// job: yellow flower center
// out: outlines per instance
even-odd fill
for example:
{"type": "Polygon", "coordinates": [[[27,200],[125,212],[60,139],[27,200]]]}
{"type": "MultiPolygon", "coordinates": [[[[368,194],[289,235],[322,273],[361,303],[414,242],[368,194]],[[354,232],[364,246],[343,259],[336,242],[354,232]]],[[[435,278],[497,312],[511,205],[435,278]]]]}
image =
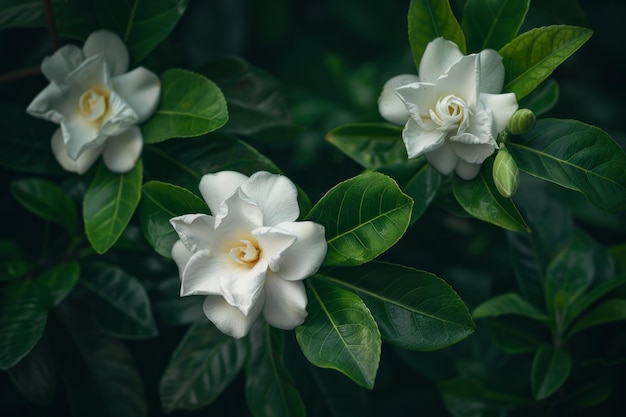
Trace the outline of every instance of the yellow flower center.
{"type": "Polygon", "coordinates": [[[110,109],[109,98],[110,93],[106,88],[100,87],[91,88],[81,95],[79,102],[80,111],[84,119],[90,122],[101,123],[104,118],[108,113],[110,109]]]}
{"type": "Polygon", "coordinates": [[[230,258],[235,262],[240,265],[245,265],[251,267],[259,260],[261,253],[261,249],[258,243],[255,239],[248,240],[246,239],[236,241],[235,246],[232,246],[228,253],[230,258]]]}

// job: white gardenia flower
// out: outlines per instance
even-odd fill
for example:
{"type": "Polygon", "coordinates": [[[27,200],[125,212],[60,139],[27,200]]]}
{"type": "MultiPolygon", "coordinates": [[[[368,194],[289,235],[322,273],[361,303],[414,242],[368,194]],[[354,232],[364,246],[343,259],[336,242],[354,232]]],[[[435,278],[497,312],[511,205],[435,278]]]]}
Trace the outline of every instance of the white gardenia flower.
{"type": "Polygon", "coordinates": [[[437,38],[428,44],[420,63],[418,76],[405,74],[390,79],[384,86],[379,101],[379,110],[382,117],[395,124],[405,125],[402,135],[409,158],[415,158],[422,155],[442,174],[447,175],[454,171],[463,179],[472,180],[478,173],[482,162],[496,150],[498,133],[504,131],[508,120],[518,107],[515,95],[511,93],[500,94],[503,86],[504,70],[501,57],[495,50],[487,49],[477,54],[463,55],[456,44],[442,38],[437,38]]]}
{"type": "Polygon", "coordinates": [[[224,171],[218,173],[205,175],[200,182],[199,189],[212,214],[189,214],[172,218],[170,222],[180,237],[172,249],[172,256],[179,269],[181,280],[181,295],[206,295],[203,307],[205,315],[223,332],[236,338],[244,337],[260,314],[272,326],[283,329],[292,329],[303,323],[306,316],[307,297],[302,280],[316,272],[324,259],[327,249],[324,226],[309,221],[295,222],[299,215],[296,187],[287,177],[262,171],[248,177],[238,172],[224,171]]]}
{"type": "Polygon", "coordinates": [[[88,170],[101,154],[107,167],[113,172],[122,173],[132,169],[141,153],[143,142],[141,131],[136,125],[148,119],[156,109],[160,94],[160,79],[153,73],[141,66],[128,73],[129,57],[127,48],[117,35],[107,30],[99,30],[89,35],[82,49],[73,45],[65,46],[43,60],[41,70],[50,83],[28,106],[27,113],[61,125],[52,136],[52,149],[55,156],[64,169],[81,174],[88,170]]]}

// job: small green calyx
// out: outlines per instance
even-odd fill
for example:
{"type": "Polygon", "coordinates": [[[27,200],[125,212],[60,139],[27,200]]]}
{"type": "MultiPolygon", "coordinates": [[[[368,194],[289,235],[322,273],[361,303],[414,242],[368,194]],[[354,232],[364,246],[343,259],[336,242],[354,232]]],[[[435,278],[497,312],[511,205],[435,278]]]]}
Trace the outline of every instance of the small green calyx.
{"type": "Polygon", "coordinates": [[[508,133],[516,135],[525,133],[532,129],[536,122],[536,117],[532,111],[528,109],[519,109],[512,115],[507,124],[506,129],[508,133]]]}
{"type": "Polygon", "coordinates": [[[502,196],[509,198],[514,194],[517,188],[519,179],[519,170],[515,161],[509,152],[505,148],[504,144],[502,144],[495,158],[492,174],[496,187],[502,196]]]}

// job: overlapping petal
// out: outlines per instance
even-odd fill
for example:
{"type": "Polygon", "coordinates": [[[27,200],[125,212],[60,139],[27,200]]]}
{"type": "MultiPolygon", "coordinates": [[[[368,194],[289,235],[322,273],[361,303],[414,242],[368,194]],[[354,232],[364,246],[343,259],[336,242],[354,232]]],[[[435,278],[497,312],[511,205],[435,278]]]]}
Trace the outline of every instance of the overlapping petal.
{"type": "Polygon", "coordinates": [[[266,226],[274,226],[282,222],[289,221],[295,221],[299,215],[299,208],[297,200],[298,191],[294,184],[287,178],[281,175],[272,174],[265,171],[260,171],[253,174],[248,180],[241,184],[241,189],[246,196],[257,204],[263,213],[263,224],[266,226]]]}
{"type": "Polygon", "coordinates": [[[294,243],[282,254],[280,263],[277,269],[272,269],[274,274],[287,281],[292,281],[301,280],[311,275],[317,271],[321,265],[326,255],[327,249],[327,244],[325,238],[325,231],[324,227],[316,223],[308,221],[302,222],[288,222],[277,225],[277,228],[285,231],[296,237],[294,243]]]}
{"type": "Polygon", "coordinates": [[[276,277],[272,274],[267,275],[265,287],[265,305],[263,311],[263,318],[271,325],[278,328],[288,330],[295,328],[303,323],[307,315],[306,307],[307,303],[307,298],[304,284],[300,281],[286,281],[276,277]]]}
{"type": "Polygon", "coordinates": [[[480,59],[480,72],[479,89],[481,93],[499,94],[502,90],[505,74],[504,66],[502,63],[502,57],[495,50],[487,49],[480,52],[478,55],[480,59]]]}
{"type": "Polygon", "coordinates": [[[179,267],[181,279],[181,289],[180,296],[195,295],[203,295],[220,294],[220,284],[219,275],[215,275],[215,270],[220,271],[225,263],[225,260],[219,257],[215,257],[210,251],[206,249],[195,252],[187,251],[191,255],[182,267],[179,262],[183,261],[185,254],[180,246],[176,250],[176,260],[179,267]]]}
{"type": "Polygon", "coordinates": [[[66,45],[58,50],[51,56],[45,57],[41,66],[41,70],[45,77],[50,81],[60,85],[65,83],[67,76],[74,70],[79,67],[84,59],[84,55],[81,49],[73,45],[66,45]]]}
{"type": "Polygon", "coordinates": [[[221,259],[219,264],[215,263],[211,266],[216,267],[211,271],[213,276],[219,276],[219,285],[220,293],[229,304],[239,309],[243,314],[248,315],[253,306],[259,301],[259,297],[263,294],[263,290],[268,266],[264,260],[259,261],[251,268],[244,265],[237,265],[233,262],[227,265],[227,258],[221,259]]]}
{"type": "Polygon", "coordinates": [[[132,71],[113,78],[112,83],[113,90],[134,110],[138,118],[137,123],[141,123],[148,119],[154,112],[157,107],[160,95],[161,87],[159,78],[152,72],[142,67],[139,67],[132,71]]]}
{"type": "Polygon", "coordinates": [[[443,145],[447,134],[446,131],[436,129],[433,123],[428,119],[429,125],[433,125],[431,129],[426,129],[412,119],[410,119],[404,129],[402,136],[407,152],[409,158],[414,158],[425,153],[434,151],[443,145]]]}
{"type": "Polygon", "coordinates": [[[459,158],[453,150],[448,142],[444,142],[442,146],[425,154],[427,161],[439,172],[444,175],[452,173],[458,164],[459,158]]]}
{"type": "Polygon", "coordinates": [[[235,193],[244,181],[248,179],[246,175],[233,171],[221,171],[216,173],[203,175],[199,185],[199,190],[203,198],[206,202],[212,214],[215,215],[219,212],[221,204],[235,193]]]}
{"type": "Polygon", "coordinates": [[[127,131],[119,135],[109,137],[104,145],[103,158],[105,164],[112,172],[123,173],[130,171],[135,165],[141,154],[143,146],[143,138],[140,129],[136,126],[131,126],[127,131]]]}
{"type": "Polygon", "coordinates": [[[195,252],[199,250],[212,248],[214,241],[214,223],[215,221],[213,217],[205,214],[187,214],[170,219],[170,223],[179,236],[182,242],[190,252],[195,252]]]}
{"type": "Polygon", "coordinates": [[[249,332],[252,326],[259,316],[263,308],[263,303],[260,302],[254,305],[247,315],[244,315],[239,309],[228,304],[224,298],[218,295],[208,295],[203,304],[203,310],[208,319],[212,321],[220,331],[233,337],[238,339],[246,336],[249,332]]]}
{"type": "Polygon", "coordinates": [[[461,59],[463,55],[455,43],[440,37],[428,44],[421,59],[419,69],[419,76],[422,82],[435,83],[438,78],[449,70],[451,66],[461,59]]]}
{"type": "Polygon", "coordinates": [[[486,108],[491,109],[493,120],[493,127],[492,129],[495,134],[504,131],[508,121],[518,108],[518,104],[514,93],[498,94],[488,94],[484,93],[480,95],[480,100],[486,108]]]}
{"type": "Polygon", "coordinates": [[[102,146],[92,148],[85,150],[76,160],[70,158],[65,144],[61,128],[58,128],[52,136],[51,146],[53,154],[59,163],[65,170],[82,174],[88,170],[92,166],[94,162],[101,154],[103,150],[102,146]]]}
{"type": "Polygon", "coordinates": [[[123,73],[128,70],[129,62],[129,54],[127,49],[122,40],[114,33],[108,30],[100,30],[94,32],[87,38],[83,47],[83,53],[88,57],[102,54],[105,60],[111,75],[115,76],[123,73]]]}
{"type": "Polygon", "coordinates": [[[392,123],[400,125],[404,125],[409,118],[409,113],[403,101],[398,96],[396,93],[396,89],[414,83],[419,82],[419,77],[412,74],[402,74],[389,79],[384,85],[378,100],[379,112],[383,118],[392,123]]]}

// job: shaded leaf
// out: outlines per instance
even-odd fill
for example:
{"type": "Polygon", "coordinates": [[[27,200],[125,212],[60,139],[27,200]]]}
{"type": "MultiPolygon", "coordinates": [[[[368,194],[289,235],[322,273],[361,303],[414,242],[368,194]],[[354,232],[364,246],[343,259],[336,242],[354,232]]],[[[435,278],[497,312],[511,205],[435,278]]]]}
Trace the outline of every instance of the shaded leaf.
{"type": "Polygon", "coordinates": [[[220,89],[211,81],[199,74],[187,70],[174,68],[166,71],[160,76],[162,85],[160,102],[154,114],[141,128],[145,143],[155,143],[174,138],[183,138],[199,136],[213,131],[223,126],[228,119],[228,113],[224,97],[220,89]]]}
{"type": "Polygon", "coordinates": [[[512,405],[522,405],[527,401],[525,398],[505,393],[497,392],[488,389],[478,381],[464,378],[456,378],[443,381],[438,383],[439,390],[446,409],[455,417],[469,417],[498,415],[506,412],[505,410],[510,409],[512,405]]]}
{"type": "Polygon", "coordinates": [[[473,0],[468,0],[464,7],[462,25],[468,44],[468,52],[479,52],[488,48],[497,50],[510,41],[515,38],[524,20],[530,4],[530,0],[497,0],[493,1],[473,0]]]}
{"type": "Polygon", "coordinates": [[[180,288],[181,282],[179,277],[172,277],[161,282],[158,286],[159,293],[164,297],[159,297],[153,300],[153,310],[158,323],[165,326],[188,325],[206,317],[203,311],[203,297],[180,297],[180,288]]]}
{"type": "Polygon", "coordinates": [[[45,303],[41,298],[37,285],[31,281],[20,281],[3,288],[3,292],[0,296],[0,369],[7,370],[15,365],[30,352],[39,340],[45,330],[48,314],[45,303]]]}
{"type": "Polygon", "coordinates": [[[450,286],[434,274],[402,266],[374,261],[357,267],[324,269],[315,275],[316,280],[320,279],[355,292],[361,297],[371,311],[385,341],[406,349],[427,351],[443,348],[458,342],[473,332],[475,327],[467,308],[461,299],[450,286]]]}
{"type": "Polygon", "coordinates": [[[543,323],[520,316],[508,315],[489,319],[489,325],[493,339],[495,345],[505,352],[514,354],[535,352],[541,345],[552,341],[552,336],[548,327],[543,323]]]}
{"type": "Polygon", "coordinates": [[[367,391],[362,387],[356,384],[350,379],[341,374],[337,374],[334,370],[309,365],[308,368],[312,375],[315,382],[315,386],[319,389],[321,396],[328,410],[326,414],[317,414],[320,415],[329,415],[333,417],[343,417],[364,416],[368,415],[369,407],[367,395],[367,391]]]}
{"type": "Polygon", "coordinates": [[[20,248],[13,242],[9,240],[0,238],[0,282],[13,280],[21,277],[27,273],[32,267],[24,257],[20,248]]]}
{"type": "Polygon", "coordinates": [[[517,315],[537,320],[544,321],[550,320],[548,316],[524,299],[519,294],[513,293],[508,293],[499,295],[484,302],[475,308],[472,315],[474,319],[493,317],[497,317],[503,315],[517,315]]]}
{"type": "Polygon", "coordinates": [[[169,222],[171,218],[185,214],[208,213],[208,208],[205,202],[194,194],[183,188],[170,184],[157,181],[152,181],[145,184],[142,188],[143,197],[139,206],[139,212],[142,231],[147,240],[160,255],[171,258],[171,248],[179,236],[169,222]]]}
{"type": "Polygon", "coordinates": [[[51,358],[49,343],[44,335],[40,340],[28,354],[14,366],[7,371],[12,381],[19,390],[28,400],[41,405],[51,405],[55,398],[57,383],[56,367],[52,357],[51,358]]]}
{"type": "Polygon", "coordinates": [[[130,172],[123,174],[115,174],[108,170],[103,163],[99,164],[94,177],[86,191],[83,202],[83,212],[86,236],[96,252],[101,254],[109,250],[121,235],[128,224],[139,202],[141,194],[141,187],[143,172],[143,166],[140,159],[130,172]]]}
{"type": "Polygon", "coordinates": [[[76,208],[73,202],[70,198],[59,186],[52,182],[44,179],[30,178],[23,178],[11,182],[10,188],[13,196],[19,201],[21,205],[34,214],[46,220],[52,221],[62,226],[72,235],[76,235],[77,223],[77,213],[76,208]]]}
{"type": "Polygon", "coordinates": [[[559,85],[554,79],[547,79],[519,102],[519,107],[530,109],[538,117],[542,116],[553,108],[557,103],[559,96],[559,85]]]}
{"type": "Polygon", "coordinates": [[[518,232],[522,231],[529,232],[531,231],[520,214],[513,201],[509,198],[504,197],[499,193],[493,180],[492,172],[493,162],[492,158],[487,158],[482,165],[479,174],[475,179],[468,181],[455,177],[453,181],[453,192],[456,199],[463,208],[470,214],[479,219],[509,230],[518,232]]]}
{"type": "Polygon", "coordinates": [[[592,203],[605,211],[616,212],[626,207],[626,169],[626,154],[610,136],[600,129],[575,120],[544,119],[538,121],[534,129],[512,142],[507,143],[507,148],[516,161],[520,169],[532,175],[582,193],[592,203]]]}
{"type": "Polygon", "coordinates": [[[159,386],[160,397],[163,408],[166,412],[183,409],[188,410],[194,410],[213,402],[239,373],[243,367],[247,353],[246,342],[242,339],[235,339],[222,333],[208,320],[203,319],[191,326],[176,348],[162,377],[159,386]]]}
{"type": "Polygon", "coordinates": [[[579,297],[573,301],[569,308],[565,323],[565,327],[569,326],[573,320],[574,320],[601,298],[619,287],[626,285],[626,272],[620,275],[611,280],[600,283],[584,293],[579,297]]]}
{"type": "Polygon", "coordinates": [[[514,92],[519,101],[538,86],[563,62],[586,42],[593,33],[590,29],[579,27],[563,25],[555,25],[532,29],[522,34],[501,48],[499,52],[502,57],[505,70],[505,76],[503,92],[514,92]]]}
{"type": "Polygon", "coordinates": [[[312,364],[320,367],[334,369],[341,372],[360,385],[370,389],[373,388],[380,358],[381,346],[381,337],[375,321],[367,307],[357,295],[349,291],[322,282],[309,280],[307,289],[309,301],[307,308],[308,315],[304,324],[296,328],[296,336],[303,353],[312,364]]]}
{"type": "Polygon", "coordinates": [[[537,352],[533,360],[531,375],[531,386],[534,399],[541,400],[547,398],[559,389],[569,376],[571,369],[571,358],[568,352],[547,345],[543,345],[537,352]]]}
{"type": "Polygon", "coordinates": [[[75,261],[68,262],[56,265],[46,270],[36,277],[35,282],[44,293],[49,295],[50,303],[49,308],[60,304],[67,295],[71,292],[78,281],[80,274],[80,265],[75,261]]]}
{"type": "Polygon", "coordinates": [[[133,338],[142,338],[151,337],[157,335],[157,329],[153,318],[149,299],[146,291],[139,281],[129,274],[115,266],[99,262],[90,264],[85,267],[80,282],[99,298],[100,302],[95,304],[93,311],[95,320],[104,331],[118,337],[133,338]]]}
{"type": "Polygon", "coordinates": [[[380,173],[368,172],[343,182],[330,189],[311,210],[305,218],[325,225],[328,250],[324,263],[326,265],[356,265],[364,263],[383,253],[399,240],[408,227],[413,202],[409,197],[402,193],[394,180],[380,173]]]}
{"type": "Polygon", "coordinates": [[[415,64],[418,69],[423,54],[428,43],[438,37],[442,37],[457,44],[464,54],[466,50],[465,37],[459,24],[453,14],[448,0],[411,0],[409,7],[408,20],[408,31],[409,41],[415,64]]]}
{"type": "Polygon", "coordinates": [[[283,362],[283,353],[284,335],[281,330],[273,329],[263,321],[258,321],[250,334],[250,355],[246,367],[246,402],[251,413],[256,417],[287,416],[306,416],[305,408],[301,398],[283,362]]]}
{"type": "Polygon", "coordinates": [[[600,304],[574,322],[573,326],[568,333],[567,337],[570,337],[584,329],[607,323],[626,320],[626,300],[622,299],[611,299],[600,304]]]}

